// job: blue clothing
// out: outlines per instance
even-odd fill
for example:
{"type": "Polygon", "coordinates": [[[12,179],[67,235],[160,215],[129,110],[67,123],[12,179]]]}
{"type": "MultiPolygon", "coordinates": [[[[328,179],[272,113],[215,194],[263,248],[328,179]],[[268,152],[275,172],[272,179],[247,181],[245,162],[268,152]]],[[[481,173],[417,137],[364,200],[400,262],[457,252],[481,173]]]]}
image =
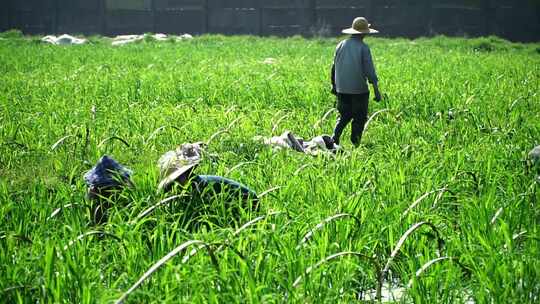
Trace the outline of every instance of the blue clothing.
{"type": "Polygon", "coordinates": [[[232,192],[239,191],[245,199],[246,198],[257,199],[257,194],[246,186],[235,181],[224,177],[211,175],[199,175],[194,178],[193,183],[198,191],[201,192],[205,190],[208,186],[212,186],[212,188],[216,193],[220,193],[226,191],[230,191],[232,192]]]}
{"type": "Polygon", "coordinates": [[[363,42],[360,38],[353,36],[340,42],[336,48],[334,59],[335,77],[335,88],[337,93],[346,94],[364,94],[370,92],[366,80],[373,84],[377,84],[378,80],[372,58],[369,46],[363,42]]]}
{"type": "Polygon", "coordinates": [[[100,188],[104,188],[115,187],[120,186],[126,183],[130,183],[130,178],[132,171],[124,167],[112,158],[111,158],[106,155],[99,160],[95,166],[84,175],[84,179],[86,183],[89,187],[100,188]]]}

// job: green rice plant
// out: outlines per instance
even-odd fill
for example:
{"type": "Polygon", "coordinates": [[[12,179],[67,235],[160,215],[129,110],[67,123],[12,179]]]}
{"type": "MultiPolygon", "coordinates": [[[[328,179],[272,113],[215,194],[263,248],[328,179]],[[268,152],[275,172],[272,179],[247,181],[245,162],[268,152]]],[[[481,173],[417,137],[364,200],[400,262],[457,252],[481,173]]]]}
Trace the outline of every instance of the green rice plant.
{"type": "Polygon", "coordinates": [[[157,262],[146,272],[139,279],[135,284],[118,299],[115,303],[123,303],[126,298],[141,284],[157,270],[164,264],[167,262],[177,254],[185,249],[189,246],[200,243],[205,244],[209,254],[215,267],[219,270],[219,266],[217,260],[214,255],[212,251],[210,250],[208,245],[201,241],[194,240],[183,243],[179,246],[162,258],[157,262]]]}
{"type": "Polygon", "coordinates": [[[361,221],[357,216],[345,213],[340,213],[342,214],[337,214],[326,219],[315,226],[306,234],[304,236],[297,247],[297,249],[308,242],[316,231],[321,229],[327,224],[342,218],[348,217],[353,218],[358,226],[361,226],[361,221]]]}
{"type": "Polygon", "coordinates": [[[411,226],[400,238],[394,247],[382,271],[382,277],[384,278],[388,272],[391,264],[394,259],[399,252],[404,243],[411,234],[421,227],[425,225],[429,226],[436,234],[437,242],[439,253],[444,245],[444,239],[440,238],[439,233],[436,227],[432,224],[428,222],[418,222],[411,226]]]}
{"type": "Polygon", "coordinates": [[[540,274],[538,225],[540,193],[536,173],[526,166],[527,153],[540,142],[540,83],[538,43],[520,44],[489,37],[474,39],[438,37],[412,40],[368,37],[385,98],[381,103],[369,102],[370,120],[358,149],[348,141],[349,129],[343,136],[341,154],[316,157],[286,150],[277,152],[252,138],[280,134],[286,130],[304,138],[332,133],[336,117],[335,98],[329,91],[329,70],[338,38],[289,38],[205,35],[173,43],[155,41],[112,47],[108,38],[94,37],[88,45],[61,47],[38,43],[40,37],[0,39],[0,294],[6,303],[48,302],[71,303],[115,302],[140,280],[124,302],[196,303],[279,302],[345,303],[374,300],[423,303],[506,302],[538,303],[540,274]],[[247,210],[237,199],[216,195],[204,200],[193,200],[183,192],[165,194],[156,191],[161,176],[156,162],[162,154],[188,142],[209,142],[196,174],[221,175],[238,181],[257,191],[260,211],[247,210]],[[133,170],[132,186],[119,193],[118,200],[111,200],[107,221],[98,226],[91,224],[92,210],[83,176],[104,153],[133,170]],[[158,267],[156,263],[176,249],[177,253],[158,267]],[[205,248],[211,250],[220,267],[213,263],[205,248]],[[177,249],[195,239],[201,242],[177,249]],[[189,207],[201,211],[193,217],[189,207]]]}
{"type": "Polygon", "coordinates": [[[23,34],[22,31],[16,29],[12,29],[0,33],[0,38],[9,39],[14,39],[23,38],[23,34]]]}

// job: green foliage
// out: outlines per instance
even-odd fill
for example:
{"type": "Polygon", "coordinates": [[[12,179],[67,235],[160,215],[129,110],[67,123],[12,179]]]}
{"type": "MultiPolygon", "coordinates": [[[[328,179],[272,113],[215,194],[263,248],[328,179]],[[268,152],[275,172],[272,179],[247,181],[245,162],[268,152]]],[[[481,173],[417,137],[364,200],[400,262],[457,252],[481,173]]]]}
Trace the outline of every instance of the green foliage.
{"type": "Polygon", "coordinates": [[[387,280],[398,289],[412,282],[401,301],[426,302],[533,303],[540,293],[539,188],[535,172],[526,171],[525,156],[540,140],[540,81],[538,44],[515,44],[496,38],[465,39],[440,37],[413,40],[368,38],[386,100],[370,104],[370,113],[386,109],[372,120],[357,150],[343,137],[345,152],[334,157],[311,157],[291,151],[275,152],[251,139],[257,135],[271,136],[290,130],[305,138],[332,132],[336,113],[321,121],[321,117],[335,105],[327,77],[337,39],[231,37],[207,35],[176,43],[156,42],[112,47],[107,39],[93,38],[91,44],[68,48],[34,43],[20,39],[0,41],[0,291],[3,302],[99,303],[117,300],[163,257],[191,239],[209,244],[184,261],[185,252],[179,252],[148,277],[126,298],[129,303],[350,302],[374,293],[382,268],[388,265],[387,280]],[[245,210],[217,195],[193,217],[186,205],[206,203],[184,198],[160,205],[145,217],[138,216],[170,195],[155,192],[159,179],[157,158],[184,142],[205,141],[234,122],[227,132],[220,133],[212,142],[197,173],[228,176],[260,192],[278,187],[260,200],[260,212],[245,210]],[[120,203],[111,208],[106,225],[93,226],[82,175],[105,153],[133,170],[133,187],[118,193],[120,203]],[[439,255],[453,258],[432,265],[416,278],[416,271],[439,255]],[[398,242],[410,227],[419,228],[398,242]],[[283,213],[257,218],[275,210],[283,213]],[[265,58],[274,58],[274,64],[264,64],[265,58]],[[349,214],[325,221],[338,213],[349,214]]]}
{"type": "Polygon", "coordinates": [[[145,32],[143,41],[148,43],[152,42],[155,42],[156,40],[152,33],[146,33],[145,32]]]}
{"type": "Polygon", "coordinates": [[[8,39],[12,39],[23,38],[23,32],[17,29],[12,29],[0,33],[0,38],[8,39]]]}

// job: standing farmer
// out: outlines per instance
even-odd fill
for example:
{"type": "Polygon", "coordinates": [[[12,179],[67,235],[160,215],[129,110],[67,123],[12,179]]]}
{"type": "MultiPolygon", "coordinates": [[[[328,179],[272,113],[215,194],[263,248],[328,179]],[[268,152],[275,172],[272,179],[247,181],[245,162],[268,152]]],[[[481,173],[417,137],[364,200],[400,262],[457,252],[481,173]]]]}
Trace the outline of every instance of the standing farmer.
{"type": "Polygon", "coordinates": [[[366,80],[372,84],[375,96],[374,100],[378,102],[382,99],[378,87],[378,81],[369,46],[363,42],[364,37],[369,34],[379,33],[378,31],[370,28],[370,25],[364,17],[358,17],[353,20],[352,27],[343,30],[343,34],[351,34],[351,37],[340,42],[336,49],[331,73],[332,85],[332,93],[337,95],[337,109],[340,115],[335,126],[333,137],[335,143],[339,144],[340,138],[344,128],[352,121],[351,141],[355,146],[359,145],[367,118],[368,105],[369,101],[369,90],[366,80]]]}

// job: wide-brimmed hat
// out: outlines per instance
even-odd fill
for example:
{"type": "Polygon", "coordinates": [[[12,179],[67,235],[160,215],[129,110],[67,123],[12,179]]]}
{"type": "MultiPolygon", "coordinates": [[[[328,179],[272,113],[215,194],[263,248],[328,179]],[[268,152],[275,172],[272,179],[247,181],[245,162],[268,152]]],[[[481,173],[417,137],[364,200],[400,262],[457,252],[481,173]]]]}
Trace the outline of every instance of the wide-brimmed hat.
{"type": "Polygon", "coordinates": [[[342,33],[347,34],[374,34],[380,32],[376,30],[369,27],[371,26],[368,22],[366,18],[362,17],[358,17],[353,20],[351,28],[349,28],[342,30],[342,33]]]}
{"type": "Polygon", "coordinates": [[[190,176],[194,169],[199,163],[194,163],[192,164],[186,165],[175,169],[162,180],[158,186],[158,191],[168,191],[174,183],[178,183],[180,185],[184,186],[189,180],[190,176]]]}

